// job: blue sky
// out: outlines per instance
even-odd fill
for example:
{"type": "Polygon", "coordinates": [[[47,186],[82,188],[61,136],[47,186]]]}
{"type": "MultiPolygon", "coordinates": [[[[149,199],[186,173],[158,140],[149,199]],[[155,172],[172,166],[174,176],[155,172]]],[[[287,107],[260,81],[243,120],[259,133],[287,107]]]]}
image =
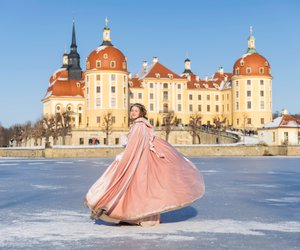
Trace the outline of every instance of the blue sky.
{"type": "Polygon", "coordinates": [[[81,67],[85,69],[85,59],[93,49],[101,44],[105,17],[108,17],[111,30],[112,43],[123,51],[128,60],[129,71],[133,73],[139,70],[143,60],[150,61],[153,56],[157,56],[160,62],[177,73],[182,73],[187,52],[191,61],[192,71],[202,78],[211,75],[222,65],[227,73],[232,71],[233,63],[246,52],[249,33],[249,26],[253,26],[257,51],[269,60],[273,78],[273,112],[286,108],[293,114],[300,113],[299,95],[300,91],[300,82],[298,78],[300,70],[300,1],[258,0],[247,1],[237,0],[196,0],[192,1],[160,0],[144,1],[104,0],[53,0],[49,1],[25,0],[1,1],[0,18],[0,70],[1,74],[0,109],[0,123],[7,127],[17,123],[23,123],[29,120],[34,121],[42,115],[41,99],[45,94],[50,75],[61,66],[63,53],[67,45],[68,52],[71,41],[72,21],[75,17],[78,51],[81,57],[81,67]]]}

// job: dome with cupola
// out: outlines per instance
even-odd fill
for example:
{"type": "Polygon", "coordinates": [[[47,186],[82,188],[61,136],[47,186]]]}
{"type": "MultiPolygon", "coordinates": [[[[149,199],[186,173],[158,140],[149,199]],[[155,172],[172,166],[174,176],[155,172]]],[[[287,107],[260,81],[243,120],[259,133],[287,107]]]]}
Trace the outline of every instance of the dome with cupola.
{"type": "Polygon", "coordinates": [[[259,76],[259,75],[266,76],[271,76],[270,67],[270,65],[267,59],[258,53],[257,53],[255,45],[255,39],[253,35],[252,34],[252,28],[250,28],[250,35],[248,38],[248,47],[247,52],[238,59],[235,63],[233,67],[233,74],[236,75],[245,75],[254,76],[252,75],[259,76]]]}
{"type": "Polygon", "coordinates": [[[108,21],[106,19],[106,26],[103,30],[103,41],[101,45],[92,51],[86,60],[86,69],[89,70],[109,70],[126,71],[127,73],[127,62],[126,58],[122,52],[111,43],[110,34],[110,30],[107,26],[108,21]]]}

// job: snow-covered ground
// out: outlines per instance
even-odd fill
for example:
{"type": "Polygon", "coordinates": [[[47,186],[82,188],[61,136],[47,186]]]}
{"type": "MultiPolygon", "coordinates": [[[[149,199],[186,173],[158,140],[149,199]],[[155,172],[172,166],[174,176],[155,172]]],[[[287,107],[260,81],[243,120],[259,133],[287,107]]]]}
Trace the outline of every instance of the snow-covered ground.
{"type": "Polygon", "coordinates": [[[83,198],[87,190],[109,165],[112,159],[14,159],[0,158],[0,249],[165,249],[299,249],[300,241],[300,182],[300,158],[282,157],[215,157],[190,158],[204,175],[206,186],[206,193],[204,197],[186,208],[162,214],[162,222],[158,227],[148,228],[143,228],[136,226],[119,226],[89,219],[89,212],[83,205],[83,198]]]}

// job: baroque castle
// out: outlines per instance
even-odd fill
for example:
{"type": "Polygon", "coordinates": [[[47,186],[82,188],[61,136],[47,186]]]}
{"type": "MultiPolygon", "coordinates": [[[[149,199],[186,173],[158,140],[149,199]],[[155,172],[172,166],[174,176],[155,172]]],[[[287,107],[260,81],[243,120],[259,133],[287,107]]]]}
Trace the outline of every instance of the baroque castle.
{"type": "Polygon", "coordinates": [[[268,60],[256,52],[255,39],[250,28],[247,52],[235,61],[232,72],[227,73],[221,68],[209,78],[201,79],[192,71],[190,58],[186,58],[184,62],[184,69],[182,74],[177,74],[158,61],[158,57],[153,57],[151,63],[144,61],[140,70],[134,75],[129,74],[126,56],[112,44],[109,28],[106,21],[106,25],[103,30],[103,40],[100,46],[91,51],[86,60],[86,68],[84,72],[80,65],[80,56],[77,51],[75,25],[73,21],[72,40],[69,53],[64,53],[62,67],[55,72],[50,78],[46,94],[43,98],[43,115],[47,116],[68,111],[72,118],[72,138],[69,144],[87,144],[90,138],[97,138],[105,140],[101,128],[103,124],[105,115],[110,111],[113,124],[112,128],[115,134],[113,143],[118,143],[120,135],[128,130],[129,109],[130,105],[136,102],[143,103],[148,111],[148,117],[151,124],[158,126],[164,123],[162,114],[172,111],[180,124],[189,124],[190,116],[197,113],[201,115],[201,124],[213,125],[215,118],[224,121],[224,125],[239,129],[256,129],[261,127],[272,120],[272,77],[268,60]]]}

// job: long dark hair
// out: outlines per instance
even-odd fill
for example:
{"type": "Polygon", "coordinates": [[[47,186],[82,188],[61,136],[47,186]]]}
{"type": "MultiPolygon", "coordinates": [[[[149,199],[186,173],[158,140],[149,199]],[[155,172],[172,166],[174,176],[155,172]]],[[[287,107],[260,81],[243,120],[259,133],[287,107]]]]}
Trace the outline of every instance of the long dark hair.
{"type": "Polygon", "coordinates": [[[138,118],[142,117],[146,119],[148,119],[147,116],[147,111],[144,105],[139,103],[135,103],[130,106],[130,111],[131,111],[133,107],[137,107],[140,111],[140,114],[138,118]]]}

